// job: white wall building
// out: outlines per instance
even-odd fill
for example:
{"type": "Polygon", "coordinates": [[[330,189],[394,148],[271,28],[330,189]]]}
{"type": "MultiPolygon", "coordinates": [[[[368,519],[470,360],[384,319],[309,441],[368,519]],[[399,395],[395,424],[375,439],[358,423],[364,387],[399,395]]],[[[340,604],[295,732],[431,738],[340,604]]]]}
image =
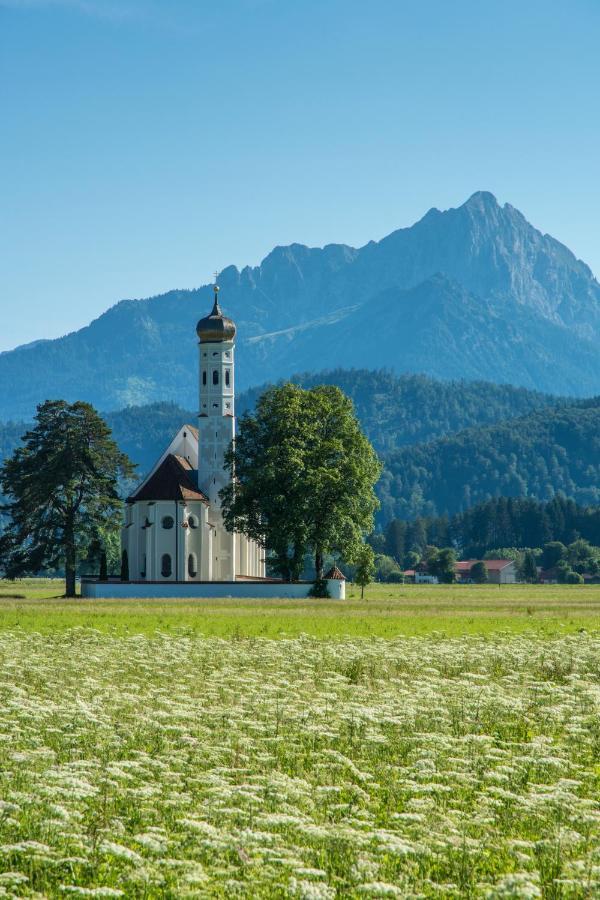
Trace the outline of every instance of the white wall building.
{"type": "MultiPolygon", "coordinates": [[[[224,464],[226,453],[235,437],[234,353],[236,328],[234,322],[223,315],[218,302],[218,288],[215,284],[214,304],[210,315],[198,321],[199,357],[199,410],[197,427],[188,423],[182,426],[153,468],[127,501],[122,533],[122,552],[127,560],[129,580],[83,578],[81,585],[82,596],[90,598],[177,597],[236,597],[245,598],[278,597],[300,598],[309,596],[313,582],[288,582],[265,577],[265,549],[242,533],[228,533],[224,527],[219,492],[228,483],[230,475],[224,464]]],[[[331,598],[345,599],[345,577],[335,566],[325,577],[331,598]]]]}
{"type": "Polygon", "coordinates": [[[223,524],[219,492],[228,483],[229,475],[224,463],[226,453],[235,436],[234,354],[236,328],[234,322],[221,313],[217,285],[211,314],[197,322],[199,344],[199,413],[197,426],[183,425],[154,467],[134,493],[128,498],[122,536],[122,550],[127,554],[130,582],[233,582],[239,579],[265,578],[264,549],[242,534],[227,532],[223,524]]]}

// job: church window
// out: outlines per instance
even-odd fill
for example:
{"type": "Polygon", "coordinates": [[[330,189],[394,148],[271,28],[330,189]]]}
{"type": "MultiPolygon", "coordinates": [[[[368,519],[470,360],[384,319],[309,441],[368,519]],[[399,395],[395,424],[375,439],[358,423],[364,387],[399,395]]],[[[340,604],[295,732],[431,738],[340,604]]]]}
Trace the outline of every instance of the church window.
{"type": "Polygon", "coordinates": [[[171,576],[172,572],[172,562],[170,554],[163,554],[161,560],[161,573],[162,577],[166,578],[171,576]]]}
{"type": "Polygon", "coordinates": [[[230,384],[230,370],[226,370],[225,373],[225,382],[226,386],[229,386],[230,384]]]}
{"type": "Polygon", "coordinates": [[[218,352],[214,351],[212,355],[213,357],[217,357],[218,356],[218,352]]]}
{"type": "Polygon", "coordinates": [[[205,369],[202,373],[202,382],[205,387],[207,383],[207,373],[205,369]]]}
{"type": "Polygon", "coordinates": [[[218,409],[218,403],[213,403],[213,408],[218,409]]]}
{"type": "Polygon", "coordinates": [[[212,379],[213,383],[213,385],[218,385],[219,383],[219,374],[218,370],[214,370],[213,373],[212,379]]]}
{"type": "Polygon", "coordinates": [[[228,401],[225,405],[227,409],[230,409],[231,405],[228,401]]]}
{"type": "Polygon", "coordinates": [[[194,515],[190,515],[188,518],[188,524],[190,528],[194,529],[198,528],[199,522],[198,517],[194,515]]]}
{"type": "Polygon", "coordinates": [[[146,560],[146,554],[143,554],[143,560],[142,569],[140,574],[142,578],[146,578],[147,565],[146,560]]]}
{"type": "Polygon", "coordinates": [[[174,518],[171,516],[164,516],[161,522],[163,529],[168,530],[172,529],[174,525],[174,518]]]}
{"type": "Polygon", "coordinates": [[[189,577],[194,578],[197,576],[198,572],[197,556],[194,552],[188,555],[188,573],[189,577]]]}

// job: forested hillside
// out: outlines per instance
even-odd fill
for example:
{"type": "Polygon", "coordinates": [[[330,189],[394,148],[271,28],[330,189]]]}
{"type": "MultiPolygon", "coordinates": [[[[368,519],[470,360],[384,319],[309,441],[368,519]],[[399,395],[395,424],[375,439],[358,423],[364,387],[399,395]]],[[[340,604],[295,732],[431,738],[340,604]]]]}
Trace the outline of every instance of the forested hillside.
{"type": "MultiPolygon", "coordinates": [[[[561,492],[585,505],[600,501],[600,398],[586,401],[569,401],[514,387],[478,382],[438,382],[424,376],[398,376],[386,371],[338,370],[314,375],[299,376],[294,380],[307,387],[324,382],[339,385],[353,400],[362,425],[383,460],[384,470],[377,489],[382,506],[377,518],[381,526],[393,519],[453,515],[491,497],[533,497],[546,501],[561,492]]],[[[183,422],[195,422],[195,413],[170,403],[158,403],[144,406],[132,406],[105,416],[120,447],[138,464],[140,476],[149,470],[183,422]]],[[[0,451],[4,457],[13,450],[27,426],[19,422],[0,426],[0,451]]],[[[238,413],[253,408],[262,387],[243,393],[238,400],[238,413]]]]}
{"type": "MultiPolygon", "coordinates": [[[[490,424],[523,415],[535,410],[568,402],[547,394],[507,385],[499,385],[481,381],[463,381],[445,382],[421,375],[397,375],[388,370],[372,371],[364,369],[337,369],[332,371],[294,376],[290,380],[306,388],[321,384],[333,384],[338,386],[353,400],[358,417],[365,432],[379,453],[385,454],[399,447],[426,441],[470,427],[490,424]]],[[[237,402],[238,415],[252,408],[267,384],[244,392],[237,402]]]]}
{"type": "Polygon", "coordinates": [[[386,467],[378,489],[382,502],[381,521],[419,516],[453,515],[493,496],[532,497],[547,501],[560,491],[583,505],[600,501],[600,397],[591,400],[534,412],[500,424],[470,429],[429,442],[402,448],[385,456],[386,467]]]}
{"type": "MultiPolygon", "coordinates": [[[[398,447],[425,441],[469,427],[494,423],[566,401],[545,394],[507,385],[497,385],[484,382],[439,382],[425,376],[408,375],[399,377],[388,371],[339,370],[295,376],[292,380],[306,388],[321,384],[335,384],[351,397],[364,430],[380,454],[384,455],[398,447]]],[[[104,415],[119,445],[138,464],[140,473],[148,471],[182,423],[195,421],[197,413],[167,402],[131,407],[104,415]]],[[[21,423],[0,424],[0,459],[11,453],[27,426],[21,423]]],[[[268,385],[263,385],[240,394],[236,404],[239,417],[254,407],[257,399],[268,385]]]]}

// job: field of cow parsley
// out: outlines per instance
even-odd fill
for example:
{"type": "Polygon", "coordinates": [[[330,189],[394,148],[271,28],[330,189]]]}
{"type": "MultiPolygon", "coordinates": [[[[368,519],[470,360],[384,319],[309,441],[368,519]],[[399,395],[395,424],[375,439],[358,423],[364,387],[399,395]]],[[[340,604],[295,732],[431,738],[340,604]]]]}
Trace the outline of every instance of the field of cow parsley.
{"type": "Polygon", "coordinates": [[[204,639],[193,634],[121,637],[78,628],[48,635],[0,632],[0,897],[279,897],[302,898],[429,897],[591,897],[600,895],[600,639],[583,634],[551,640],[520,636],[317,641],[306,637],[279,641],[204,639]]]}

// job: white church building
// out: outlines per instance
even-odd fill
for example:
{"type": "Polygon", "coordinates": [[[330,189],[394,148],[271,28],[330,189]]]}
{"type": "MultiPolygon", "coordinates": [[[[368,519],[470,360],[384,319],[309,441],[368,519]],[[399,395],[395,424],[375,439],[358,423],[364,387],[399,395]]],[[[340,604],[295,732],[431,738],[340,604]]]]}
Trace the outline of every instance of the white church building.
{"type": "MultiPolygon", "coordinates": [[[[308,582],[289,583],[266,577],[265,548],[243,534],[228,532],[224,526],[219,493],[231,477],[225,465],[225,456],[235,437],[235,323],[221,312],[216,283],[212,312],[197,323],[199,355],[199,409],[197,425],[184,424],[151,470],[127,501],[122,532],[122,551],[129,575],[129,581],[82,579],[82,596],[91,597],[217,597],[306,596],[312,585],[308,582]]],[[[341,599],[345,593],[345,582],[339,570],[334,569],[327,576],[330,595],[341,599]]]]}

